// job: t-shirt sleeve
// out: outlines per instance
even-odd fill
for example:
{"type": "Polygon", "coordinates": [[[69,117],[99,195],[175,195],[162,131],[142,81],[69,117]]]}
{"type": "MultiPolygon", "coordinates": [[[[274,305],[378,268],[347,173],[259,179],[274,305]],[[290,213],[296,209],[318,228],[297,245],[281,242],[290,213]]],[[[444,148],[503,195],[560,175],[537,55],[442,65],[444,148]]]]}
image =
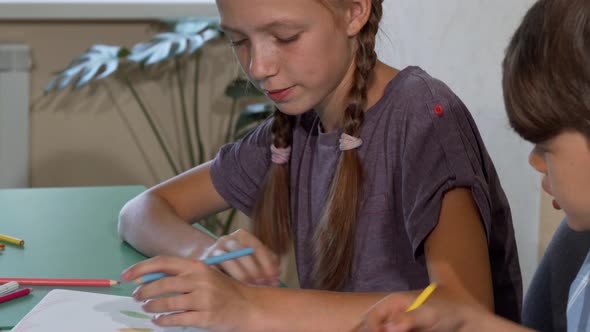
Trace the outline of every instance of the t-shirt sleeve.
{"type": "Polygon", "coordinates": [[[401,166],[402,176],[402,202],[405,227],[413,247],[415,258],[423,253],[423,242],[437,225],[444,194],[453,188],[462,187],[470,188],[479,211],[488,240],[491,226],[491,212],[489,187],[485,179],[482,155],[482,148],[477,129],[466,108],[460,100],[453,95],[452,97],[436,98],[429,101],[416,101],[408,107],[406,119],[401,166]]]}
{"type": "Polygon", "coordinates": [[[259,189],[270,165],[271,153],[270,155],[271,135],[271,129],[272,119],[268,119],[239,141],[222,146],[213,161],[210,170],[213,184],[218,193],[232,206],[238,209],[250,217],[258,194],[259,189]]]}

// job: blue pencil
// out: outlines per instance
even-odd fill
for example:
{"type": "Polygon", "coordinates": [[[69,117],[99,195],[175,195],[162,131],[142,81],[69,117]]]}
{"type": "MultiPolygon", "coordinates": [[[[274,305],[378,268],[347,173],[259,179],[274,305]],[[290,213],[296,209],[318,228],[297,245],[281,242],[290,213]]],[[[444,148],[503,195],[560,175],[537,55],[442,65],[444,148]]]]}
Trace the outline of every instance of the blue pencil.
{"type": "MultiPolygon", "coordinates": [[[[227,253],[217,256],[209,257],[201,261],[207,265],[213,265],[221,263],[229,260],[234,259],[255,253],[253,249],[249,247],[227,253]]],[[[141,284],[154,281],[168,276],[166,273],[156,272],[158,273],[150,273],[136,279],[133,281],[137,284],[141,284]]]]}

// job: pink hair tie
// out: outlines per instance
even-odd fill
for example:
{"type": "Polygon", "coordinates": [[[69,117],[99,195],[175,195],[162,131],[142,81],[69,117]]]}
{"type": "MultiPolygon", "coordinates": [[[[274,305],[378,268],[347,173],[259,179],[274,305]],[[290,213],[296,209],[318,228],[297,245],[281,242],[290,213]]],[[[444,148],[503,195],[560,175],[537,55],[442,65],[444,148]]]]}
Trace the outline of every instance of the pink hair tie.
{"type": "Polygon", "coordinates": [[[291,147],[283,148],[277,148],[273,143],[271,146],[271,155],[272,155],[271,159],[273,163],[281,165],[287,163],[289,160],[291,149],[291,147]]]}
{"type": "Polygon", "coordinates": [[[340,146],[339,147],[341,151],[351,150],[360,147],[363,143],[362,139],[355,137],[352,136],[345,133],[342,133],[341,137],[339,141],[340,142],[340,146]]]}

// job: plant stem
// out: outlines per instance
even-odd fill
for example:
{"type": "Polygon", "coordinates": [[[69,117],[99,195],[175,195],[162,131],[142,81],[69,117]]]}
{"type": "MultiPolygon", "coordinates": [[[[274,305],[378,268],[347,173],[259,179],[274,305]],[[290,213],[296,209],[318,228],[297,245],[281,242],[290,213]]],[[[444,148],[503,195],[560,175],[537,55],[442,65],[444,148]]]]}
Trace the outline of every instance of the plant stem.
{"type": "Polygon", "coordinates": [[[141,143],[141,140],[131,124],[131,122],[125,114],[124,110],[122,110],[109,84],[103,83],[102,84],[109,98],[113,104],[116,111],[125,126],[128,130],[131,137],[133,141],[137,147],[154,181],[157,183],[161,182],[154,168],[153,163],[148,156],[144,148],[141,143]]]}
{"type": "Polygon", "coordinates": [[[226,219],[224,224],[222,236],[223,235],[229,234],[230,229],[232,225],[234,217],[235,217],[237,210],[238,209],[233,208],[230,213],[226,219]]]}
{"type": "Polygon", "coordinates": [[[189,122],[188,113],[185,96],[185,89],[183,81],[181,75],[181,65],[179,60],[176,58],[174,59],[177,82],[179,90],[179,95],[183,118],[184,129],[188,146],[189,158],[190,165],[189,168],[196,166],[193,144],[191,136],[191,132],[189,126],[189,122]]]}
{"type": "Polygon", "coordinates": [[[237,106],[237,103],[238,99],[236,98],[232,98],[232,105],[231,110],[230,117],[226,134],[225,142],[229,142],[231,138],[232,138],[234,133],[232,129],[237,106]]]}
{"type": "Polygon", "coordinates": [[[146,107],[139,96],[128,76],[125,73],[123,76],[126,83],[133,95],[149,125],[166,157],[169,164],[175,175],[180,173],[176,165],[173,160],[169,150],[167,148],[163,139],[146,107]]]}
{"type": "Polygon", "coordinates": [[[198,147],[198,163],[201,164],[204,162],[204,149],[202,141],[200,128],[199,121],[198,102],[199,98],[198,90],[199,82],[199,70],[201,54],[198,50],[195,56],[195,60],[194,83],[193,113],[194,120],[195,134],[198,147]]]}

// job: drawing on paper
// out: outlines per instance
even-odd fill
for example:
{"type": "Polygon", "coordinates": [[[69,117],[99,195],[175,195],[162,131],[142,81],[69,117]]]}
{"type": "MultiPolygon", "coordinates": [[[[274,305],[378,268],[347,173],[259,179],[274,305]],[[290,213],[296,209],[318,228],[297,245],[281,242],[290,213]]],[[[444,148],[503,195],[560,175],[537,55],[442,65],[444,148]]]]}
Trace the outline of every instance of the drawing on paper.
{"type": "Polygon", "coordinates": [[[11,332],[44,332],[48,331],[75,332],[83,331],[88,332],[185,332],[208,332],[197,328],[171,327],[160,327],[151,322],[151,316],[143,312],[140,304],[130,297],[118,296],[86,292],[59,289],[50,291],[14,328],[11,332]]]}
{"type": "Polygon", "coordinates": [[[126,310],[122,310],[121,313],[130,317],[136,318],[151,319],[151,316],[150,316],[146,314],[132,311],[126,310]]]}

